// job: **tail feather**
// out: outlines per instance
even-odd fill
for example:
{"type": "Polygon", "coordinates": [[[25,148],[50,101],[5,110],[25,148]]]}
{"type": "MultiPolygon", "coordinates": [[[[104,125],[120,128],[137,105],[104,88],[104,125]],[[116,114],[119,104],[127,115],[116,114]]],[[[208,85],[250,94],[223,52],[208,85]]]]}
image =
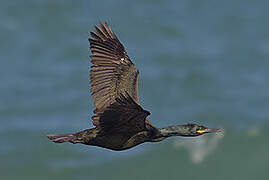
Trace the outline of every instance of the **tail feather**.
{"type": "Polygon", "coordinates": [[[56,143],[62,143],[67,142],[76,143],[75,140],[76,142],[77,138],[75,135],[71,134],[50,134],[46,136],[51,140],[56,143]]]}

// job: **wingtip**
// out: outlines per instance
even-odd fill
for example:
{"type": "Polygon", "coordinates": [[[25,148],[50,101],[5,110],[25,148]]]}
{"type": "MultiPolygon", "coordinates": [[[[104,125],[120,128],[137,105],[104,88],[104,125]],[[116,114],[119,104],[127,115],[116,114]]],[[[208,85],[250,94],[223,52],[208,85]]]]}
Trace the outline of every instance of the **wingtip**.
{"type": "Polygon", "coordinates": [[[108,21],[104,21],[104,25],[109,27],[108,23],[106,22],[108,21]]]}
{"type": "Polygon", "coordinates": [[[99,28],[103,25],[101,21],[100,22],[99,20],[98,25],[99,28]]]}

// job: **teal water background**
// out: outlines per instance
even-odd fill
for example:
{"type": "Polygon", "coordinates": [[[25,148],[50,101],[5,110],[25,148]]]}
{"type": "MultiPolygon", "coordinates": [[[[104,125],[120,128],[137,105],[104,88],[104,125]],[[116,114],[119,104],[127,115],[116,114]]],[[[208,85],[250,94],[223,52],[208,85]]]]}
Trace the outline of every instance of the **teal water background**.
{"type": "Polygon", "coordinates": [[[263,180],[269,179],[269,107],[269,2],[265,0],[257,1],[244,0],[208,1],[183,0],[163,1],[158,0],[142,1],[109,0],[91,1],[52,0],[44,1],[38,0],[20,1],[1,0],[0,5],[0,122],[0,180],[19,179],[23,180],[84,179],[96,180],[103,179],[156,179],[172,179],[263,180]],[[90,119],[94,107],[89,93],[88,76],[89,67],[88,32],[100,21],[107,21],[126,48],[132,60],[140,70],[139,93],[141,104],[152,113],[149,118],[156,127],[194,122],[211,127],[219,127],[225,129],[225,133],[221,135],[207,135],[197,138],[172,138],[160,143],[147,143],[123,152],[117,152],[89,146],[65,144],[57,145],[49,142],[45,135],[49,133],[69,133],[92,127],[90,119]]]}

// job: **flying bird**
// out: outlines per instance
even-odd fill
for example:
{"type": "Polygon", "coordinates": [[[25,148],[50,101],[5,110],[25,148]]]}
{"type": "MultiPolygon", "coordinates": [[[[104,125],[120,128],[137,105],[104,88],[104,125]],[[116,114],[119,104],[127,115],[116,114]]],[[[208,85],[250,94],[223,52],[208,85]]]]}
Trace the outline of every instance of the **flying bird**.
{"type": "Polygon", "coordinates": [[[156,128],[147,118],[150,114],[150,112],[142,108],[139,102],[138,93],[138,85],[139,71],[129,57],[124,47],[106,22],[99,23],[99,27],[95,26],[94,29],[95,32],[90,32],[89,44],[92,55],[90,57],[92,65],[90,71],[90,91],[95,105],[94,116],[92,116],[92,123],[96,127],[72,134],[51,134],[46,136],[55,143],[61,143],[68,142],[76,144],[77,143],[105,148],[118,151],[128,149],[145,142],[158,142],[172,136],[188,136],[186,137],[199,136],[208,133],[221,132],[221,129],[208,128],[204,126],[196,124],[192,124],[178,125],[161,128],[156,128]]]}

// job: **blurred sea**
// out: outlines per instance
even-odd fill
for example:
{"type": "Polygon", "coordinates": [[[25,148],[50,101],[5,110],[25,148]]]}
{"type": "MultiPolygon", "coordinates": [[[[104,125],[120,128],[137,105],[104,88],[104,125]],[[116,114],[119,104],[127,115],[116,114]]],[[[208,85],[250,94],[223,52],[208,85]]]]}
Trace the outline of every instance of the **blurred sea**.
{"type": "Polygon", "coordinates": [[[164,1],[156,0],[145,1],[105,0],[100,1],[84,0],[76,1],[66,0],[52,1],[32,0],[26,1],[12,0],[1,0],[0,5],[0,120],[0,180],[26,179],[30,180],[113,179],[117,180],[122,179],[170,179],[265,180],[269,179],[269,132],[269,50],[269,2],[265,0],[256,1],[244,0],[209,1],[179,0],[164,1]],[[207,135],[197,138],[172,138],[160,143],[147,143],[123,152],[115,152],[90,146],[65,144],[57,145],[49,142],[45,135],[49,133],[70,133],[92,127],[90,119],[94,107],[89,93],[88,76],[89,66],[88,31],[100,21],[107,21],[126,48],[130,57],[140,70],[139,92],[141,104],[153,114],[149,118],[156,127],[194,122],[208,126],[224,128],[226,132],[222,135],[207,135]]]}

